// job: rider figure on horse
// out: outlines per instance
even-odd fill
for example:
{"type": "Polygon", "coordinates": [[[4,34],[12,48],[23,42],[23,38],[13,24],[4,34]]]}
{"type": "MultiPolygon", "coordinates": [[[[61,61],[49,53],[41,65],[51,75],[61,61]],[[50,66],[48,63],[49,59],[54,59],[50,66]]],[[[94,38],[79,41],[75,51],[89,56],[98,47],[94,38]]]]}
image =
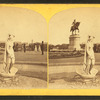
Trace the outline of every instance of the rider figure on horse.
{"type": "Polygon", "coordinates": [[[72,24],[74,27],[76,23],[76,20],[75,18],[72,24]]]}

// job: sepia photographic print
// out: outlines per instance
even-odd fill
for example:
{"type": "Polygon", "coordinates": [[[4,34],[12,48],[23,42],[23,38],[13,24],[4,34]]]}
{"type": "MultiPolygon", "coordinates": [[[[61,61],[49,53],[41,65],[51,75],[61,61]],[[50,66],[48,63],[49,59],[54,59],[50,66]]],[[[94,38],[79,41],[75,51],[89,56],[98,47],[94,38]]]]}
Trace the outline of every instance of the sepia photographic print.
{"type": "Polygon", "coordinates": [[[99,36],[100,30],[100,19],[99,21],[100,15],[100,8],[88,7],[81,7],[77,8],[73,8],[68,10],[64,10],[55,14],[50,20],[49,25],[49,88],[58,89],[99,89],[100,87],[100,65],[99,61],[100,55],[100,34],[99,36]]]}
{"type": "Polygon", "coordinates": [[[72,4],[0,4],[0,62],[0,94],[3,95],[91,95],[95,94],[96,95],[100,95],[100,38],[99,40],[100,34],[100,5],[72,4]]]}
{"type": "Polygon", "coordinates": [[[13,7],[0,7],[0,14],[1,12],[0,19],[0,86],[1,90],[2,88],[9,89],[7,88],[15,89],[19,88],[20,89],[26,89],[43,88],[47,88],[47,25],[46,21],[42,15],[32,10],[27,9],[23,8],[13,7]]]}

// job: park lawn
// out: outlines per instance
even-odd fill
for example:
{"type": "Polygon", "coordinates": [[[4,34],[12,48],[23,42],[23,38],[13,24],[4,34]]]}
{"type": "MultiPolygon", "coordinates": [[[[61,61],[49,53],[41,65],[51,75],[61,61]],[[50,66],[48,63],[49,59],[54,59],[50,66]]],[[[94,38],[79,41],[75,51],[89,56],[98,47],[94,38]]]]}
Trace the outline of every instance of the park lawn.
{"type": "MultiPolygon", "coordinates": [[[[84,56],[82,56],[80,57],[67,58],[63,58],[53,59],[49,59],[49,63],[68,63],[77,62],[75,63],[79,62],[83,62],[84,60],[84,56]]],[[[95,53],[95,58],[96,62],[100,62],[100,53],[95,53]]]]}
{"type": "MultiPolygon", "coordinates": [[[[43,56],[41,53],[42,52],[29,51],[25,52],[25,54],[22,50],[22,53],[20,50],[19,52],[15,52],[15,61],[21,61],[26,62],[24,61],[37,62],[46,62],[47,60],[47,53],[45,52],[43,56]]],[[[4,51],[2,52],[0,52],[0,61],[3,61],[4,57],[4,51]]]]}

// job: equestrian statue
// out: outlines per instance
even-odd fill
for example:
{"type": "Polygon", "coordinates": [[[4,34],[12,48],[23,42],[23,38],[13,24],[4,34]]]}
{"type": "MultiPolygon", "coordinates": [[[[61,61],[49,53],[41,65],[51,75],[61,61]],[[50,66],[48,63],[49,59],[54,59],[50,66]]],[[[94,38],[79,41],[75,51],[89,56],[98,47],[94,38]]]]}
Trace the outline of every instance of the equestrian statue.
{"type": "Polygon", "coordinates": [[[79,33],[79,28],[78,28],[80,24],[80,22],[76,22],[76,20],[74,20],[71,27],[70,32],[72,31],[72,35],[77,33],[76,32],[77,29],[79,33]],[[73,33],[74,31],[75,33],[73,33]]]}

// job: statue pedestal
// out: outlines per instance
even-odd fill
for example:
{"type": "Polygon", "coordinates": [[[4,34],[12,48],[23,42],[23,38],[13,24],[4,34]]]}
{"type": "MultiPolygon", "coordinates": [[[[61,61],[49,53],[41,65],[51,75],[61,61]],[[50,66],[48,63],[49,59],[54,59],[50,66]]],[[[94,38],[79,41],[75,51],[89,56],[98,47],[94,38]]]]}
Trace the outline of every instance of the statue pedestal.
{"type": "Polygon", "coordinates": [[[81,49],[80,46],[80,38],[79,34],[72,34],[74,35],[70,35],[69,40],[69,48],[68,49],[72,51],[75,50],[80,50],[81,49]]]}
{"type": "Polygon", "coordinates": [[[18,70],[17,68],[13,67],[12,67],[10,71],[11,73],[0,72],[0,76],[7,78],[14,77],[18,70]]]}

